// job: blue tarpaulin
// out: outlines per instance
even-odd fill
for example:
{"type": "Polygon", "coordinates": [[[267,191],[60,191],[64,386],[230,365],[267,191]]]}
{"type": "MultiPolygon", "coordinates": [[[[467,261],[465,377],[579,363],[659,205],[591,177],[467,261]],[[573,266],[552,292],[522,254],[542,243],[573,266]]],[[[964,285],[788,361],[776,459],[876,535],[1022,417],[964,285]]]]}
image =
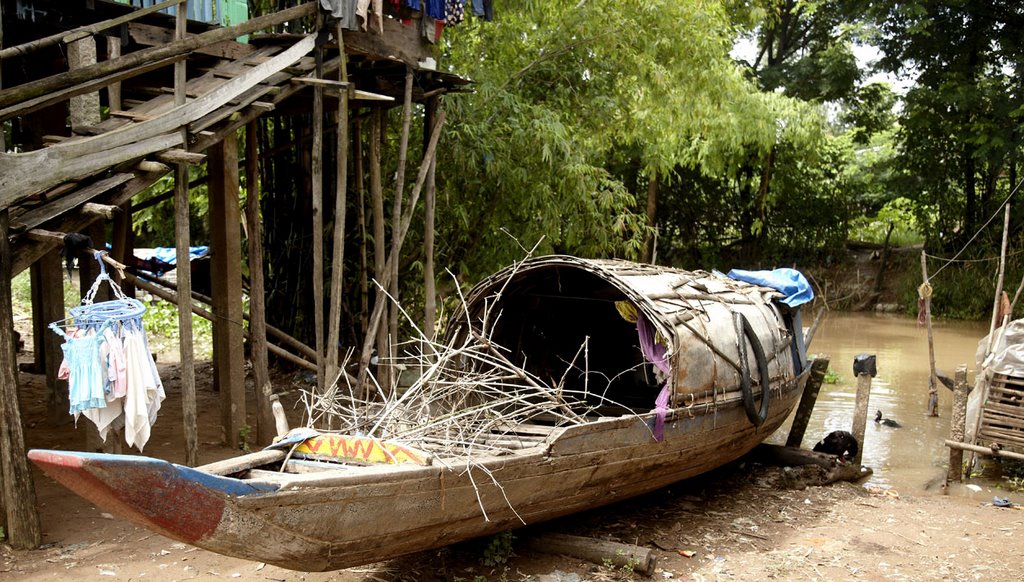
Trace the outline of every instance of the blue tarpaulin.
{"type": "Polygon", "coordinates": [[[787,268],[779,268],[772,270],[750,271],[734,269],[728,272],[727,276],[734,279],[775,289],[786,295],[780,302],[791,307],[796,307],[813,300],[814,296],[813,290],[807,279],[798,270],[787,268]]]}
{"type": "MultiPolygon", "coordinates": [[[[153,249],[152,257],[172,265],[176,264],[176,249],[173,247],[158,247],[153,249]]],[[[190,259],[196,259],[208,253],[208,246],[194,246],[190,248],[190,259]]]]}

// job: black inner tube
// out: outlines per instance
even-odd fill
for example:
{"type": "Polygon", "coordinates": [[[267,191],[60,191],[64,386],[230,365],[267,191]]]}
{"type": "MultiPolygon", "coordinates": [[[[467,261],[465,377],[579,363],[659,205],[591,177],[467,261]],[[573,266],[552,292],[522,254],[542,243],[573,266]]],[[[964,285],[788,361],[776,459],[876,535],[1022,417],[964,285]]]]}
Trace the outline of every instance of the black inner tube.
{"type": "Polygon", "coordinates": [[[742,394],[745,411],[748,418],[754,426],[760,426],[767,419],[770,396],[768,365],[762,346],[747,318],[741,313],[736,312],[734,316],[738,342],[742,394]],[[762,392],[760,411],[755,406],[745,339],[749,340],[754,353],[755,361],[758,367],[762,392]]]}

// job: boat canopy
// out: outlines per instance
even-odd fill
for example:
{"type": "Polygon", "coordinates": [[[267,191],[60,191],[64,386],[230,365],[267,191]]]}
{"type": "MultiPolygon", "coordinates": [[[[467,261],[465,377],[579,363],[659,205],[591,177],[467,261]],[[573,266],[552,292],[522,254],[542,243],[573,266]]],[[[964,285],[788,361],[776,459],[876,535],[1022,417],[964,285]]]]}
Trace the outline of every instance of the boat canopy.
{"type": "MultiPolygon", "coordinates": [[[[587,396],[588,401],[639,412],[649,411],[667,381],[673,407],[739,392],[745,375],[759,389],[765,377],[773,388],[780,382],[791,381],[803,370],[804,354],[794,341],[794,329],[799,330],[798,312],[776,301],[783,296],[776,290],[738,281],[716,272],[688,271],[616,260],[596,260],[565,256],[549,256],[523,261],[480,282],[466,298],[466,311],[475,329],[503,348],[516,364],[546,384],[587,396]],[[638,319],[649,325],[655,347],[645,346],[643,326],[638,319]],[[657,359],[663,351],[667,372],[659,370],[657,359]]],[[[450,327],[448,337],[464,337],[468,332],[465,315],[450,327]]]]}

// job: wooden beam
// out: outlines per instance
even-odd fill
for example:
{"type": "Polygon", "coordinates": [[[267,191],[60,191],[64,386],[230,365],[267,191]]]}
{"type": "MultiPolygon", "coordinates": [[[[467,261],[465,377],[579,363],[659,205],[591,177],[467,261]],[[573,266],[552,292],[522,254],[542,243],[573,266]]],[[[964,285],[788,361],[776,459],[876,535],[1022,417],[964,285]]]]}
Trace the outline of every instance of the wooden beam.
{"type": "Polygon", "coordinates": [[[202,47],[226,40],[231,40],[258,30],[311,15],[316,9],[316,2],[308,2],[302,5],[254,18],[234,26],[216,29],[165,45],[143,49],[124,56],[116,60],[102,62],[90,67],[55,75],[0,91],[0,107],[4,107],[49,93],[135,67],[141,64],[180,55],[184,55],[202,47]]]}
{"type": "Polygon", "coordinates": [[[61,43],[68,43],[85,38],[121,25],[144,16],[184,2],[187,0],[168,0],[145,8],[137,9],[119,17],[84,26],[68,31],[64,31],[39,39],[34,40],[30,42],[0,50],[0,60],[9,59],[13,57],[25,55],[38,50],[61,43]]]}
{"type": "MultiPolygon", "coordinates": [[[[114,192],[103,198],[104,203],[118,206],[122,205],[138,193],[152,185],[170,170],[167,166],[152,161],[142,161],[134,166],[135,177],[114,192]]],[[[56,239],[37,240],[39,239],[19,240],[13,258],[13,271],[19,273],[28,267],[51,249],[62,244],[62,237],[56,239]]],[[[60,222],[49,226],[64,232],[77,232],[98,219],[75,211],[65,213],[60,222]]]]}
{"type": "Polygon", "coordinates": [[[183,143],[179,133],[169,134],[215,110],[314,49],[315,38],[311,34],[287,50],[224,84],[207,94],[185,105],[177,107],[149,121],[123,127],[95,137],[68,141],[44,149],[22,154],[0,154],[0,208],[8,207],[31,195],[69,179],[83,176],[117,164],[174,147],[183,143]],[[51,168],[55,171],[37,172],[39,167],[51,168]]]}
{"type": "Polygon", "coordinates": [[[414,67],[418,67],[420,62],[427,58],[432,56],[432,47],[423,42],[418,26],[406,26],[397,20],[387,17],[383,21],[383,32],[379,34],[373,32],[353,31],[347,31],[344,40],[345,51],[349,53],[371,55],[377,57],[384,55],[393,60],[397,60],[414,67]]]}
{"type": "MultiPolygon", "coordinates": [[[[163,27],[133,22],[128,25],[128,33],[132,40],[143,46],[161,46],[175,41],[174,32],[163,27]]],[[[226,40],[208,45],[197,47],[194,52],[198,54],[202,54],[234,60],[244,57],[256,50],[250,45],[231,40],[226,40]]],[[[194,36],[190,33],[189,37],[194,36]]]]}
{"type": "Polygon", "coordinates": [[[231,447],[237,449],[241,442],[241,431],[246,422],[244,357],[242,321],[243,317],[242,302],[241,245],[237,140],[232,136],[208,150],[208,169],[209,181],[213,292],[214,308],[214,348],[215,352],[214,373],[221,396],[221,410],[225,441],[231,447]]]}
{"type": "Polygon", "coordinates": [[[335,80],[310,77],[294,77],[289,80],[295,84],[326,87],[338,89],[349,87],[350,83],[335,80]]]}
{"type": "Polygon", "coordinates": [[[0,483],[6,520],[6,536],[13,547],[20,549],[32,549],[38,547],[41,541],[40,522],[36,507],[36,496],[31,472],[27,461],[22,420],[19,403],[15,339],[13,335],[13,314],[11,280],[13,276],[10,246],[8,235],[9,213],[4,209],[0,214],[0,356],[0,404],[0,417],[3,421],[0,425],[0,483]]]}
{"type": "Polygon", "coordinates": [[[144,73],[162,68],[187,58],[187,54],[179,56],[148,62],[132,68],[46,94],[15,104],[0,109],[0,120],[5,120],[31,113],[86,93],[94,92],[98,89],[144,73]]]}
{"type": "Polygon", "coordinates": [[[127,183],[133,179],[134,175],[130,173],[117,173],[83,187],[71,194],[63,196],[55,201],[38,207],[19,216],[18,221],[23,230],[34,228],[42,224],[76,208],[98,196],[127,183]]]}
{"type": "Polygon", "coordinates": [[[109,220],[114,219],[118,214],[122,212],[122,207],[92,203],[84,203],[81,208],[81,212],[86,215],[109,220]]]}
{"type": "Polygon", "coordinates": [[[195,152],[191,152],[181,149],[173,149],[158,153],[153,156],[158,162],[169,164],[176,164],[197,165],[203,163],[206,158],[206,154],[195,152]]]}

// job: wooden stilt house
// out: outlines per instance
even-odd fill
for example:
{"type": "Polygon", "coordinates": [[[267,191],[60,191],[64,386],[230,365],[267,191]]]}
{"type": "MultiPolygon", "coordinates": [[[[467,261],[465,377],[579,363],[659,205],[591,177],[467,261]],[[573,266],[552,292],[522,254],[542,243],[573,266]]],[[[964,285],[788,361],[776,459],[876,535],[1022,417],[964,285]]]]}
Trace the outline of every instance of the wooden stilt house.
{"type": "MultiPolygon", "coordinates": [[[[396,280],[402,244],[422,196],[431,229],[434,159],[443,118],[439,98],[466,86],[466,80],[435,70],[437,21],[404,7],[397,13],[354,15],[325,11],[319,2],[277,3],[277,11],[249,15],[245,0],[82,0],[0,0],[0,282],[0,369],[0,400],[2,457],[0,522],[14,546],[35,547],[40,535],[20,413],[10,280],[26,268],[32,273],[34,370],[47,375],[51,423],[67,422],[67,387],[56,377],[61,358],[60,339],[45,330],[46,323],[64,318],[62,252],[72,233],[88,234],[95,249],[110,244],[109,263],[130,266],[119,277],[124,288],[136,287],[179,304],[181,382],[187,464],[197,463],[196,404],[190,310],[214,321],[214,383],[220,394],[224,439],[235,448],[246,425],[254,424],[260,444],[273,437],[267,353],[315,374],[321,390],[342,372],[338,345],[364,345],[358,353],[364,370],[372,347],[387,351],[388,326],[395,321],[381,295],[374,295],[367,282],[375,278],[385,289],[396,280]],[[178,277],[175,283],[132,271],[134,215],[159,203],[173,213],[178,277]],[[210,296],[194,293],[188,258],[193,239],[190,203],[200,187],[209,193],[208,242],[212,250],[210,296]],[[358,267],[344,272],[346,246],[363,249],[373,230],[373,262],[364,268],[351,252],[347,261],[358,267]],[[381,144],[398,144],[393,184],[382,177],[381,144]],[[423,120],[422,155],[407,153],[412,119],[423,120]],[[342,292],[353,289],[361,295],[363,305],[353,314],[342,311],[342,292]],[[248,339],[255,390],[246,395],[244,342],[248,339]],[[306,333],[281,329],[280,315],[311,323],[306,333]],[[256,398],[256,421],[246,419],[246,398],[256,398]],[[393,190],[393,212],[383,206],[385,186],[393,190]],[[341,338],[345,318],[355,332],[341,338]],[[300,244],[281,233],[302,232],[300,244]],[[407,162],[419,168],[405,179],[407,162]]],[[[92,281],[97,265],[83,259],[81,280],[92,281]]],[[[432,322],[430,295],[425,319],[432,322]]]]}

